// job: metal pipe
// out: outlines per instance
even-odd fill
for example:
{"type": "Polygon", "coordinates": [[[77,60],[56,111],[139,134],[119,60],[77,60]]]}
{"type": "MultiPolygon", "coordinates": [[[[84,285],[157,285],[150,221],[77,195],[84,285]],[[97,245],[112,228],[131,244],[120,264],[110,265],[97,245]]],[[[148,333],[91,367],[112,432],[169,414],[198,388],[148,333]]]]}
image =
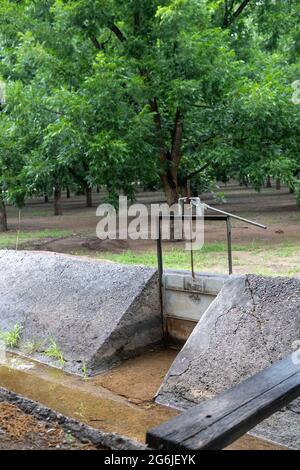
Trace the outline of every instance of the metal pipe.
{"type": "Polygon", "coordinates": [[[245,218],[238,216],[235,215],[219,209],[217,209],[208,205],[204,203],[203,204],[203,205],[205,208],[206,209],[214,211],[227,216],[244,222],[255,226],[263,229],[267,229],[267,226],[263,225],[245,218]]]}
{"type": "Polygon", "coordinates": [[[226,221],[227,237],[228,258],[229,275],[232,275],[233,273],[233,267],[232,248],[232,233],[231,220],[229,216],[226,221]]]}
{"type": "Polygon", "coordinates": [[[162,243],[162,220],[160,216],[158,219],[158,227],[157,248],[158,269],[159,279],[159,289],[160,301],[161,315],[162,323],[163,337],[165,337],[166,330],[165,329],[164,309],[163,282],[163,270],[164,272],[163,265],[162,243]]]}

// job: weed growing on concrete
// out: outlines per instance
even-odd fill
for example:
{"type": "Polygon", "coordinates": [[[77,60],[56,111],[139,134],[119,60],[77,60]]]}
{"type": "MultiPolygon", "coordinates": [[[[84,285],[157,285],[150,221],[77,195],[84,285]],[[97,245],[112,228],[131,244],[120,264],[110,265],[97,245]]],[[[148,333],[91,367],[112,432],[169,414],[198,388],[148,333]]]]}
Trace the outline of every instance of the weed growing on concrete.
{"type": "Polygon", "coordinates": [[[84,380],[87,380],[88,378],[88,369],[87,365],[85,361],[83,361],[82,366],[82,372],[84,380]]]}
{"type": "Polygon", "coordinates": [[[42,349],[43,343],[40,341],[33,341],[27,340],[29,341],[22,342],[20,345],[20,347],[21,351],[28,355],[33,354],[38,351],[42,349]]]}
{"type": "Polygon", "coordinates": [[[49,348],[45,350],[45,355],[58,361],[61,366],[63,367],[65,363],[65,360],[62,353],[58,347],[55,341],[56,340],[51,340],[49,348]]]}
{"type": "Polygon", "coordinates": [[[7,347],[12,348],[12,349],[17,347],[20,341],[21,329],[20,325],[16,324],[10,331],[4,332],[0,332],[0,337],[4,342],[7,347]]]}

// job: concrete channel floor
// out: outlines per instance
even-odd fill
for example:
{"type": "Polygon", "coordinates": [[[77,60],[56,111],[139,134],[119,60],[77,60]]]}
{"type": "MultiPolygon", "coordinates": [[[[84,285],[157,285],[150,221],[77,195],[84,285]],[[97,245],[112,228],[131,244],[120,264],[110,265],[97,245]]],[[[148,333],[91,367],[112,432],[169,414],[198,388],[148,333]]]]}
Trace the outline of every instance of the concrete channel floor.
{"type": "MultiPolygon", "coordinates": [[[[57,411],[103,431],[114,432],[144,442],[147,430],[172,418],[179,411],[153,403],[153,398],[162,381],[178,352],[171,349],[157,351],[151,350],[139,357],[126,361],[121,365],[101,375],[86,379],[69,374],[56,368],[52,368],[13,354],[8,355],[6,363],[0,366],[0,386],[38,402],[57,411]]],[[[231,449],[249,449],[268,450],[281,448],[266,441],[259,440],[251,436],[245,436],[228,448],[231,449]]]]}

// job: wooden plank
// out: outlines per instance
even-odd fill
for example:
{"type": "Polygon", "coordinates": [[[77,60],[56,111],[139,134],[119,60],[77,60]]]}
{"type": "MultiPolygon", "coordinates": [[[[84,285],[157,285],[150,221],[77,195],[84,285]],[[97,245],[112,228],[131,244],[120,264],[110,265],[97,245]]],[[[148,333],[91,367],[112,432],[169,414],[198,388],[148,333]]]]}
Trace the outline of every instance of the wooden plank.
{"type": "Polygon", "coordinates": [[[227,446],[300,395],[300,365],[293,363],[291,355],[289,357],[275,364],[216,397],[192,408],[164,424],[147,433],[147,442],[152,448],[201,450],[208,449],[221,449],[227,446]]]}

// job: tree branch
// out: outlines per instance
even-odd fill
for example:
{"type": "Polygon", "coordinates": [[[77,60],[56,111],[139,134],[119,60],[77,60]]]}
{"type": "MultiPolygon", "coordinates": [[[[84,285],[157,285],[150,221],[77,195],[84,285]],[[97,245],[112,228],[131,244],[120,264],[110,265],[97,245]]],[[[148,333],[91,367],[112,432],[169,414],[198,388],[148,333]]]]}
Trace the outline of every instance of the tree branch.
{"type": "Polygon", "coordinates": [[[104,49],[104,45],[98,41],[98,39],[94,36],[93,36],[90,38],[92,42],[96,49],[101,50],[103,51],[104,49]]]}
{"type": "Polygon", "coordinates": [[[122,31],[119,29],[117,25],[113,24],[110,28],[110,29],[116,36],[119,40],[121,42],[125,42],[126,40],[126,38],[122,31]]]}
{"type": "Polygon", "coordinates": [[[235,1],[236,0],[230,0],[230,6],[229,4],[229,0],[225,0],[224,8],[224,12],[223,27],[228,26],[228,22],[233,10],[234,5],[235,1]]]}
{"type": "MultiPolygon", "coordinates": [[[[229,27],[242,13],[252,0],[243,0],[242,2],[236,10],[231,14],[225,15],[222,27],[225,28],[229,27]]],[[[231,6],[233,9],[233,4],[231,6]]]]}
{"type": "Polygon", "coordinates": [[[234,13],[232,14],[232,18],[233,20],[239,17],[244,10],[252,0],[244,0],[234,13]]]}
{"type": "Polygon", "coordinates": [[[210,135],[202,136],[197,144],[195,144],[191,145],[191,149],[194,151],[198,151],[198,150],[202,145],[207,143],[211,140],[219,136],[216,134],[212,134],[210,135]]]}
{"type": "Polygon", "coordinates": [[[193,177],[202,172],[212,164],[209,162],[207,162],[207,163],[200,167],[200,168],[189,174],[187,176],[184,181],[185,183],[193,177]]]}
{"type": "Polygon", "coordinates": [[[179,168],[178,167],[180,162],[181,152],[181,148],[183,129],[182,117],[180,109],[178,108],[176,112],[175,122],[174,127],[172,139],[172,141],[171,158],[174,163],[175,167],[179,168]]]}
{"type": "Polygon", "coordinates": [[[43,106],[39,105],[39,108],[43,110],[57,115],[58,116],[60,116],[65,117],[66,115],[65,113],[58,111],[56,111],[45,106],[43,106]]]}
{"type": "Polygon", "coordinates": [[[157,99],[153,98],[150,102],[150,107],[151,111],[153,114],[154,122],[158,138],[158,142],[160,151],[160,160],[161,164],[165,164],[166,159],[166,155],[164,143],[162,133],[162,127],[161,118],[158,107],[157,99]]]}
{"type": "Polygon", "coordinates": [[[140,27],[140,13],[138,10],[136,13],[135,11],[134,18],[134,32],[137,33],[139,31],[140,27]]]}

